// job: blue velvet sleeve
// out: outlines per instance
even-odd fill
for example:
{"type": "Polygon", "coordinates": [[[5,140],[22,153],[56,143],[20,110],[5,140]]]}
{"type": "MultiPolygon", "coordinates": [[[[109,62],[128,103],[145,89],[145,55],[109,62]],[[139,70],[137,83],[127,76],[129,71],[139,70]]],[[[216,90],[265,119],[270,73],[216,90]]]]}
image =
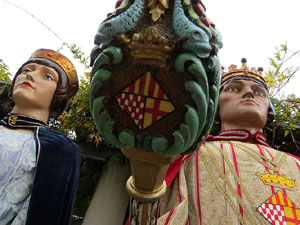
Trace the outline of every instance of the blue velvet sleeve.
{"type": "Polygon", "coordinates": [[[38,149],[37,147],[38,162],[31,195],[31,199],[29,204],[29,208],[27,216],[26,225],[67,225],[71,224],[71,218],[75,200],[78,180],[80,171],[80,151],[77,145],[72,141],[60,133],[46,128],[39,128],[35,130],[36,138],[38,149]]]}

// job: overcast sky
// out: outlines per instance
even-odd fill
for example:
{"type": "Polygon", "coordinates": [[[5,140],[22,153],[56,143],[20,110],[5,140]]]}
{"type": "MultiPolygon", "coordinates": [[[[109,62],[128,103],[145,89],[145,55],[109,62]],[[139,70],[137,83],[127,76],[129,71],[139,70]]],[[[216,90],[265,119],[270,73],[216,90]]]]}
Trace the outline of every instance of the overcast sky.
{"type": "MultiPolygon", "coordinates": [[[[32,52],[39,48],[50,48],[56,50],[61,46],[62,40],[69,44],[77,43],[88,56],[94,45],[93,39],[99,25],[106,17],[107,13],[114,11],[115,1],[93,0],[78,1],[64,0],[53,0],[49,1],[43,0],[0,0],[0,57],[9,67],[12,74],[16,72],[19,66],[28,59],[32,52]],[[30,15],[7,2],[13,3],[26,10],[32,14],[48,27],[43,25],[30,15]],[[60,38],[54,35],[47,27],[54,31],[60,38]]],[[[287,43],[289,49],[295,51],[300,50],[300,30],[299,26],[300,18],[300,0],[207,0],[203,0],[207,9],[206,14],[222,34],[224,47],[220,51],[219,56],[223,66],[228,67],[232,64],[240,65],[241,57],[247,57],[249,67],[263,67],[266,72],[269,66],[269,57],[273,57],[276,48],[282,44],[287,43]]],[[[295,93],[300,98],[300,72],[298,72],[288,87],[283,90],[285,94],[295,93]]],[[[300,65],[300,56],[291,61],[293,65],[300,65]]],[[[83,73],[83,68],[75,62],[79,74],[83,73]]],[[[67,50],[63,50],[63,54],[72,57],[67,50]]]]}

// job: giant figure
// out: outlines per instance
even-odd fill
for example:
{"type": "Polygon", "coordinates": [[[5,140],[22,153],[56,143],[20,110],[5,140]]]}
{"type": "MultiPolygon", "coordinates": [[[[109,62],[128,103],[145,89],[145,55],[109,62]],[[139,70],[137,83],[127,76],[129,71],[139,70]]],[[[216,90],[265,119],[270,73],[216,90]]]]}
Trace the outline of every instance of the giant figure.
{"type": "Polygon", "coordinates": [[[180,157],[170,165],[166,178],[168,185],[167,195],[161,199],[159,224],[170,224],[174,225],[185,224],[243,224],[247,225],[262,224],[300,224],[300,211],[299,207],[300,193],[300,158],[271,148],[266,141],[262,132],[267,123],[272,121],[274,117],[274,110],[268,94],[268,88],[261,71],[251,70],[247,67],[245,59],[243,59],[243,66],[239,69],[232,64],[229,71],[223,74],[220,89],[218,116],[221,122],[221,132],[215,136],[210,135],[205,142],[201,143],[197,151],[189,155],[180,157]]]}
{"type": "Polygon", "coordinates": [[[75,68],[69,59],[58,52],[47,49],[39,49],[33,53],[29,59],[21,66],[14,77],[11,90],[13,99],[15,105],[10,113],[0,122],[0,224],[27,225],[70,225],[80,170],[80,151],[76,144],[59,132],[49,129],[47,124],[49,117],[53,118],[63,112],[72,97],[76,94],[78,87],[78,80],[75,68]]]}

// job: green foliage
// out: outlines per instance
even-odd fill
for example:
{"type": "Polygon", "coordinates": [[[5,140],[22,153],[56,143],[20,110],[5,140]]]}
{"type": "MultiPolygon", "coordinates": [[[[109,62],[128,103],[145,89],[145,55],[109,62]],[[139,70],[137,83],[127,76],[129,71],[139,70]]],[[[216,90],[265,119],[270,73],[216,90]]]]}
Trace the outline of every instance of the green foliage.
{"type": "Polygon", "coordinates": [[[295,98],[297,97],[294,94],[290,95],[286,98],[281,100],[273,98],[273,105],[275,109],[276,113],[275,117],[275,121],[281,123],[286,123],[290,125],[290,127],[295,127],[296,125],[300,125],[300,98],[295,98]]]}
{"type": "MultiPolygon", "coordinates": [[[[78,76],[81,77],[80,82],[79,89],[77,93],[74,97],[70,106],[63,114],[59,116],[57,120],[51,122],[52,128],[53,128],[58,130],[76,141],[89,142],[93,142],[95,146],[99,146],[99,134],[95,126],[92,118],[90,113],[89,102],[89,94],[90,76],[89,72],[84,72],[83,76],[78,76]]],[[[85,57],[85,53],[78,47],[74,43],[72,46],[68,47],[72,53],[74,58],[80,62],[84,67],[87,71],[89,68],[88,61],[88,57],[85,57]]]]}
{"type": "Polygon", "coordinates": [[[292,94],[283,99],[279,99],[273,98],[272,100],[274,108],[276,113],[275,118],[275,120],[272,125],[273,133],[273,143],[275,142],[276,136],[275,131],[278,127],[279,128],[283,131],[282,136],[282,142],[287,142],[283,140],[283,139],[290,136],[290,138],[294,145],[293,149],[291,149],[292,153],[293,153],[295,149],[299,149],[300,151],[300,136],[297,136],[300,130],[300,98],[295,98],[297,97],[293,94],[292,94]]]}
{"type": "Polygon", "coordinates": [[[78,141],[89,142],[93,142],[97,147],[99,144],[99,135],[92,118],[90,113],[88,97],[89,83],[89,72],[85,72],[84,77],[80,80],[80,84],[78,92],[74,98],[71,105],[68,110],[63,113],[63,114],[59,116],[58,121],[56,121],[56,129],[57,129],[66,135],[78,141]]]}
{"type": "Polygon", "coordinates": [[[4,63],[2,59],[0,59],[0,82],[1,80],[0,87],[0,119],[2,119],[7,113],[11,111],[13,104],[12,98],[11,97],[9,93],[10,93],[11,85],[10,86],[11,79],[10,77],[12,76],[7,65],[4,63]]]}
{"type": "MultiPolygon", "coordinates": [[[[276,113],[275,116],[274,122],[270,125],[268,129],[273,133],[272,136],[273,137],[272,144],[276,143],[277,147],[279,148],[286,144],[286,139],[290,136],[294,146],[292,148],[300,150],[300,142],[296,140],[300,140],[300,136],[296,137],[294,136],[300,132],[294,132],[300,129],[300,98],[298,98],[293,94],[286,97],[281,94],[282,90],[290,80],[294,77],[295,73],[300,69],[300,65],[292,66],[288,66],[289,61],[299,55],[300,51],[292,51],[288,49],[287,45],[281,45],[280,48],[276,48],[276,51],[273,58],[269,57],[271,69],[267,71],[264,77],[268,84],[271,98],[276,113]],[[279,133],[281,141],[278,139],[279,133]],[[276,129],[279,128],[280,130],[276,129]]],[[[295,153],[290,149],[290,153],[295,153]]],[[[289,149],[291,146],[289,144],[289,149]]]]}
{"type": "Polygon", "coordinates": [[[4,63],[2,59],[0,59],[0,80],[3,81],[9,81],[7,82],[11,81],[11,76],[12,78],[11,72],[10,74],[8,66],[4,63]]]}
{"type": "Polygon", "coordinates": [[[83,65],[86,70],[90,69],[89,68],[89,62],[88,64],[89,57],[85,57],[85,53],[80,49],[81,48],[76,46],[78,45],[74,44],[70,46],[70,49],[75,59],[79,60],[79,62],[83,65]]]}
{"type": "Polygon", "coordinates": [[[266,73],[264,77],[267,82],[268,83],[270,96],[273,97],[277,95],[285,86],[300,68],[300,65],[294,66],[286,66],[289,61],[296,56],[300,54],[300,50],[294,52],[289,50],[286,44],[285,45],[281,45],[280,48],[276,48],[276,52],[274,54],[274,58],[271,57],[269,58],[271,67],[266,73]]]}

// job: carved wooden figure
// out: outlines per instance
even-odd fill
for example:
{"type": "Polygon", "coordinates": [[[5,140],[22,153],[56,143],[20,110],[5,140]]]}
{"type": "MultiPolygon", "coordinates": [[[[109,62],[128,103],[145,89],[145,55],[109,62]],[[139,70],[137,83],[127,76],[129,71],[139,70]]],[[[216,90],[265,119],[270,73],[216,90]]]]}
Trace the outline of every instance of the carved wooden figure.
{"type": "Polygon", "coordinates": [[[48,118],[54,118],[62,113],[78,90],[78,79],[76,70],[71,61],[60,53],[49,49],[37,49],[30,57],[18,70],[13,80],[11,90],[14,104],[12,110],[0,122],[0,224],[53,225],[66,225],[71,224],[72,216],[80,170],[80,151],[77,145],[63,134],[48,127],[48,118]]]}

